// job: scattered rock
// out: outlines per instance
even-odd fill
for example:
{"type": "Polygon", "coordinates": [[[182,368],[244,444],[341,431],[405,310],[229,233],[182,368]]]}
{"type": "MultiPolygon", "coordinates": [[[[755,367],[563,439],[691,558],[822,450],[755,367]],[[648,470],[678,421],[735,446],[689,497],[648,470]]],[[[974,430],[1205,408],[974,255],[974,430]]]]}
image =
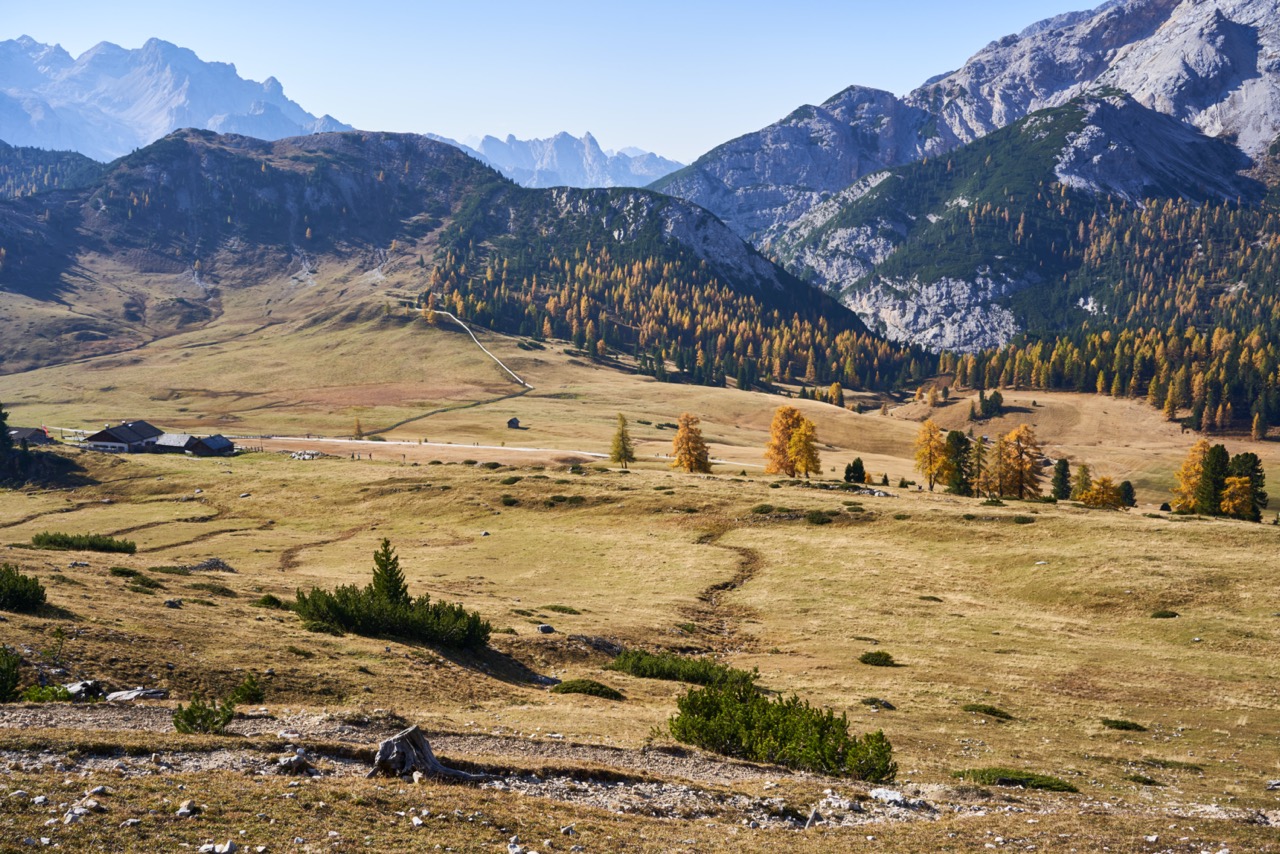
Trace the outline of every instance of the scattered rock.
{"type": "Polygon", "coordinates": [[[137,826],[142,823],[140,819],[134,818],[130,818],[122,822],[119,826],[121,828],[129,828],[137,826]]]}
{"type": "Polygon", "coordinates": [[[574,825],[572,824],[560,828],[560,834],[567,836],[576,836],[577,832],[574,825]]]}
{"type": "Polygon", "coordinates": [[[279,758],[272,769],[277,774],[314,777],[320,776],[321,772],[312,765],[307,757],[305,749],[297,748],[294,754],[279,758]]]}
{"type": "Polygon", "coordinates": [[[44,806],[48,804],[48,798],[43,795],[33,798],[31,802],[35,806],[44,806]]]}
{"type": "Polygon", "coordinates": [[[70,683],[63,686],[68,692],[73,702],[82,702],[103,698],[105,693],[100,683],[96,680],[85,680],[83,681],[70,683]]]}
{"type": "Polygon", "coordinates": [[[806,822],[805,827],[806,830],[811,828],[823,819],[816,806],[812,810],[806,822]]]}
{"type": "Polygon", "coordinates": [[[554,633],[555,629],[551,625],[547,624],[541,624],[537,626],[537,631],[540,633],[547,634],[554,633]]]}
{"type": "Polygon", "coordinates": [[[173,609],[179,609],[183,607],[183,603],[181,599],[168,599],[163,602],[165,607],[173,609]]]}
{"type": "Polygon", "coordinates": [[[176,813],[177,816],[182,818],[193,817],[200,813],[200,808],[194,804],[193,800],[185,800],[180,805],[176,813]]]}
{"type": "Polygon", "coordinates": [[[228,839],[225,843],[216,844],[211,842],[201,846],[198,850],[202,854],[233,854],[239,850],[237,844],[232,840],[228,839]]]}
{"type": "Polygon", "coordinates": [[[1280,780],[1272,780],[1267,783],[1267,791],[1280,791],[1280,780]]]}
{"type": "Polygon", "coordinates": [[[144,688],[140,686],[134,689],[110,693],[106,697],[107,702],[129,702],[137,700],[163,700],[168,698],[168,692],[162,689],[152,688],[144,688]]]}
{"type": "Polygon", "coordinates": [[[246,492],[239,495],[240,498],[243,499],[251,497],[251,493],[246,492]]]}
{"type": "Polygon", "coordinates": [[[910,805],[910,801],[900,792],[885,788],[878,788],[870,791],[869,796],[873,799],[889,805],[906,807],[910,805]]]}

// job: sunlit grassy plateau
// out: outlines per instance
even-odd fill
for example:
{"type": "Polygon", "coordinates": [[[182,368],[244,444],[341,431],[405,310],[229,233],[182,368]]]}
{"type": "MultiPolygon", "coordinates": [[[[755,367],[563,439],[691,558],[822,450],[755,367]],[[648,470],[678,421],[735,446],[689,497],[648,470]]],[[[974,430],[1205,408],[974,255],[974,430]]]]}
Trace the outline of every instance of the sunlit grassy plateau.
{"type": "MultiPolygon", "coordinates": [[[[1035,423],[1049,450],[1136,483],[1141,507],[1121,514],[1069,505],[982,502],[891,487],[889,497],[857,496],[764,476],[759,465],[776,397],[654,382],[568,353],[563,343],[527,351],[514,340],[482,333],[484,344],[533,386],[523,391],[461,333],[374,305],[320,322],[261,328],[248,316],[120,354],[0,378],[0,394],[15,423],[82,429],[127,416],[169,427],[253,435],[350,437],[355,420],[387,442],[323,443],[284,438],[245,441],[266,450],[223,460],[63,451],[84,467],[91,486],[0,492],[0,558],[40,578],[53,608],[40,616],[5,615],[0,637],[36,660],[57,654],[70,676],[169,689],[173,700],[125,709],[19,704],[0,708],[1,789],[48,795],[49,806],[0,796],[0,849],[45,836],[67,848],[163,850],[225,838],[271,850],[503,850],[512,836],[536,850],[927,850],[966,850],[990,844],[1024,850],[1274,850],[1280,762],[1280,594],[1275,581],[1278,528],[1157,513],[1191,439],[1140,402],[1008,391],[1012,412],[980,433],[1035,423]],[[760,674],[760,686],[848,714],[853,731],[885,730],[901,768],[895,788],[930,805],[893,811],[866,797],[871,786],[725,761],[677,746],[663,730],[683,686],[606,671],[608,644],[709,655],[760,674]],[[386,536],[398,552],[412,593],[466,603],[494,624],[492,651],[474,655],[305,630],[293,613],[253,606],[266,593],[288,600],[298,588],[367,582],[373,551],[386,536]],[[664,811],[637,794],[626,806],[460,785],[362,779],[373,745],[408,722],[422,725],[446,762],[527,778],[689,786],[717,806],[664,811]],[[251,671],[267,689],[264,711],[244,707],[225,738],[175,734],[166,709],[195,695],[224,697],[251,671]],[[668,470],[672,420],[684,410],[700,414],[718,464],[710,477],[668,470]],[[952,772],[999,765],[1063,778],[1080,794],[1041,793],[963,782],[952,772]],[[119,535],[138,543],[134,556],[24,549],[43,530],[119,535]],[[327,776],[299,784],[242,772],[269,763],[290,744],[307,746],[327,776]],[[619,411],[629,417],[642,461],[626,474],[602,461],[619,411]],[[798,829],[828,788],[854,801],[844,825],[798,829]],[[592,678],[623,691],[624,701],[550,693],[546,679],[592,678]],[[100,784],[107,811],[64,826],[58,808],[100,784]],[[737,798],[778,800],[769,808],[799,823],[755,820],[737,798]],[[216,556],[235,573],[165,573],[216,556]],[[857,661],[867,650],[889,651],[901,667],[869,667],[857,661]],[[134,568],[160,585],[145,591],[110,567],[134,568]],[[208,806],[195,820],[173,815],[187,798],[208,806]],[[1109,730],[1102,719],[1138,721],[1146,732],[1109,730]],[[961,709],[973,703],[998,707],[1011,721],[961,709]],[[833,511],[833,525],[808,525],[808,510],[833,511]],[[331,454],[308,462],[279,452],[306,448],[331,454]],[[892,712],[862,703],[871,696],[891,702],[892,712]]],[[[827,479],[858,455],[876,476],[911,477],[910,449],[923,403],[863,414],[801,401],[818,428],[827,479]]],[[[969,402],[959,398],[931,415],[946,427],[962,426],[969,402]]],[[[1228,438],[1231,448],[1256,450],[1276,473],[1274,445],[1228,438]]]]}

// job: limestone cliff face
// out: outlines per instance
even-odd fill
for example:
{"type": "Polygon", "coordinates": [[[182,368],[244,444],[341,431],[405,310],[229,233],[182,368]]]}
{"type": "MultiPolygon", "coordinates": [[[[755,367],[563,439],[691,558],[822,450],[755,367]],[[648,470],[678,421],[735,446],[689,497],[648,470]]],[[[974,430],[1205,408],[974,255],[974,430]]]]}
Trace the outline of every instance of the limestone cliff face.
{"type": "Polygon", "coordinates": [[[1042,141],[1067,107],[1075,117],[1069,133],[1053,130],[1055,147],[1034,180],[1056,181],[1075,191],[1137,201],[1154,196],[1193,199],[1256,198],[1262,187],[1242,175],[1280,139],[1280,7],[1275,0],[1113,0],[1094,10],[1053,17],[988,45],[956,71],[936,77],[904,97],[853,86],[818,107],[803,107],[775,124],[722,145],[653,187],[707,207],[738,233],[780,260],[797,276],[837,295],[869,324],[894,338],[954,349],[974,349],[1005,341],[1021,329],[1008,298],[1026,288],[1046,285],[1016,271],[990,247],[974,246],[967,273],[896,272],[889,279],[875,274],[926,224],[941,221],[968,200],[958,191],[927,210],[883,201],[896,185],[896,169],[932,157],[947,157],[1017,123],[1022,138],[996,156],[1012,161],[1044,157],[1042,141]],[[864,204],[869,193],[881,202],[864,204]]]}

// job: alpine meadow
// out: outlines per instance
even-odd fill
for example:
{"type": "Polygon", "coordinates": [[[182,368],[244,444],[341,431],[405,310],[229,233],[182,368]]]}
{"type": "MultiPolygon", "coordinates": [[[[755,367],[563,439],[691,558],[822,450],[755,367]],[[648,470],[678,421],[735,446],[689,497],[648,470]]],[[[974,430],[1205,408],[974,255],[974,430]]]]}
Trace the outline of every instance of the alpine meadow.
{"type": "MultiPolygon", "coordinates": [[[[389,46],[379,57],[365,14],[343,36],[359,101],[298,103],[220,59],[279,63],[287,78],[321,73],[265,41],[224,38],[221,17],[199,41],[200,54],[161,38],[194,32],[183,8],[142,11],[78,55],[32,36],[63,31],[70,45],[103,19],[22,12],[33,34],[0,33],[0,851],[1280,851],[1280,12],[1273,0],[1115,0],[995,38],[954,71],[900,33],[850,26],[850,9],[823,10],[851,52],[899,44],[919,80],[905,95],[853,84],[774,123],[733,136],[738,109],[671,105],[646,124],[694,138],[704,122],[734,137],[698,156],[603,146],[593,134],[554,128],[575,92],[579,120],[609,125],[649,109],[628,74],[603,65],[565,89],[570,46],[658,62],[650,17],[684,36],[687,68],[655,68],[647,86],[754,85],[725,73],[734,46],[706,9],[599,10],[598,21],[529,23],[526,8],[402,10],[404,29],[459,43],[490,27],[485,69],[396,81],[389,46]],[[504,136],[468,137],[437,88],[504,136]],[[543,83],[532,124],[514,94],[543,83]]],[[[773,51],[817,80],[831,60],[790,42],[799,15],[769,9],[773,51]]],[[[325,53],[334,20],[309,21],[294,35],[325,53]]],[[[794,78],[762,59],[758,102],[794,78]]],[[[922,32],[943,4],[905,3],[922,32]]],[[[723,9],[768,36],[760,9],[723,9]]]]}

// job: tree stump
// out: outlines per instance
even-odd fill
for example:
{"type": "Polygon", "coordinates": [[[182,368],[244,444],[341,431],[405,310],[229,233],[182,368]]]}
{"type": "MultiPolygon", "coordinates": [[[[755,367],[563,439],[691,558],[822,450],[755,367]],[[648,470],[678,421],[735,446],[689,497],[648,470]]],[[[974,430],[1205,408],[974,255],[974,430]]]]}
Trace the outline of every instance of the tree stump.
{"type": "Polygon", "coordinates": [[[441,777],[470,782],[479,782],[489,779],[488,775],[471,773],[446,767],[436,758],[427,739],[420,729],[415,725],[380,743],[372,770],[366,776],[370,778],[379,775],[403,778],[414,778],[416,771],[421,775],[441,777]]]}

